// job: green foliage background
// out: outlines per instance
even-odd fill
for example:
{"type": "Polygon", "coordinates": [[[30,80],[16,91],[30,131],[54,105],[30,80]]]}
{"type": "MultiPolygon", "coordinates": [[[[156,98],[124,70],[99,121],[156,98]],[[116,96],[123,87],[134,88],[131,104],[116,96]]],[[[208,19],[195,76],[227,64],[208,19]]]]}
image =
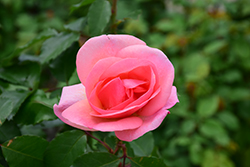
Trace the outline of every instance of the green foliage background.
{"type": "MultiPolygon", "coordinates": [[[[48,155],[54,155],[51,151],[62,145],[63,140],[71,141],[75,138],[79,138],[77,145],[82,145],[83,149],[71,148],[79,154],[87,153],[75,161],[76,155],[61,155],[73,158],[65,163],[79,165],[91,156],[90,150],[103,150],[94,140],[86,146],[86,137],[82,132],[74,130],[57,119],[53,113],[52,105],[59,102],[62,87],[68,85],[79,83],[75,69],[75,57],[80,45],[92,36],[113,32],[133,35],[145,41],[149,46],[161,49],[169,58],[174,65],[176,71],[174,84],[177,88],[180,102],[170,110],[171,114],[167,116],[161,126],[138,142],[127,143],[130,156],[151,156],[144,161],[134,158],[130,163],[135,166],[140,162],[145,165],[148,161],[158,163],[153,157],[161,157],[168,166],[175,167],[189,167],[193,166],[212,167],[231,167],[238,166],[247,167],[250,163],[250,74],[250,1],[244,0],[229,2],[225,0],[209,0],[199,1],[175,0],[171,1],[159,0],[117,0],[117,14],[115,22],[111,15],[111,1],[101,0],[73,0],[69,1],[63,0],[45,1],[31,0],[0,0],[0,7],[0,143],[2,147],[0,154],[0,166],[15,166],[14,154],[9,152],[9,146],[20,151],[19,142],[24,145],[31,142],[44,147],[38,148],[41,154],[35,154],[33,159],[29,161],[31,166],[35,164],[39,166],[44,163],[49,166],[59,162],[51,161],[48,155]],[[143,150],[139,145],[144,142],[150,150],[143,150]],[[11,143],[14,137],[17,137],[13,145],[11,143]],[[151,146],[154,140],[155,148],[151,146]],[[56,139],[52,140],[56,135],[56,139]]],[[[95,133],[97,137],[103,139],[108,143],[116,142],[112,133],[95,133]]],[[[105,153],[101,153],[95,156],[112,161],[114,166],[120,163],[116,157],[111,157],[105,153]]]]}

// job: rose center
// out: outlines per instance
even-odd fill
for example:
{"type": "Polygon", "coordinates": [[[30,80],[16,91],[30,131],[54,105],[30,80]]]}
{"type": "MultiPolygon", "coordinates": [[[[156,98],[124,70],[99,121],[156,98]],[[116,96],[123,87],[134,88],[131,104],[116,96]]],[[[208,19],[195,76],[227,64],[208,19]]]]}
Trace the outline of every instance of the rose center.
{"type": "Polygon", "coordinates": [[[121,79],[120,77],[116,77],[105,84],[100,90],[98,94],[98,97],[102,104],[105,110],[106,109],[110,109],[115,107],[119,105],[127,102],[132,101],[138,98],[147,91],[148,87],[148,83],[147,81],[143,81],[136,79],[121,79]]]}

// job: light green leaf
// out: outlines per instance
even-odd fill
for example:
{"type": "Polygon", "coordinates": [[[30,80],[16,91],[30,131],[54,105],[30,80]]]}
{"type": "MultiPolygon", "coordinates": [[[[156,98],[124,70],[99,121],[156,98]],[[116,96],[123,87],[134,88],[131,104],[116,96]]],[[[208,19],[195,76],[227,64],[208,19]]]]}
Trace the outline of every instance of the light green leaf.
{"type": "Polygon", "coordinates": [[[210,66],[208,60],[202,55],[198,53],[195,53],[188,56],[184,59],[183,60],[183,68],[184,74],[188,82],[189,81],[199,81],[205,78],[209,75],[210,70],[210,66]]]}
{"type": "Polygon", "coordinates": [[[227,127],[233,130],[235,130],[239,128],[239,124],[240,124],[236,116],[237,115],[235,115],[230,112],[224,111],[225,112],[221,112],[217,115],[220,121],[224,123],[227,127]]]}
{"type": "Polygon", "coordinates": [[[189,155],[190,159],[192,162],[192,163],[197,165],[200,164],[203,158],[203,150],[202,145],[198,142],[193,142],[189,147],[189,155]]]}
{"type": "Polygon", "coordinates": [[[3,144],[2,147],[3,154],[10,167],[20,167],[20,165],[24,165],[25,163],[25,167],[43,167],[43,155],[48,143],[45,139],[35,136],[20,136],[3,144]]]}
{"type": "Polygon", "coordinates": [[[73,164],[73,162],[76,158],[84,153],[85,153],[86,149],[87,140],[86,136],[84,132],[79,130],[71,130],[73,131],[68,131],[61,134],[51,141],[48,147],[45,152],[44,156],[45,166],[48,167],[68,167],[73,164]]]}
{"type": "Polygon", "coordinates": [[[71,6],[73,7],[70,8],[70,11],[71,13],[76,10],[82,7],[90,4],[94,2],[96,0],[83,0],[79,3],[71,6]]]}
{"type": "Polygon", "coordinates": [[[181,124],[181,129],[183,133],[188,134],[194,131],[194,130],[196,126],[196,122],[193,120],[188,120],[190,119],[183,121],[182,126],[181,124]]]}
{"type": "Polygon", "coordinates": [[[69,30],[79,32],[83,31],[85,24],[86,26],[87,19],[83,17],[81,18],[80,18],[73,22],[64,26],[64,28],[69,30]]]}
{"type": "Polygon", "coordinates": [[[204,123],[199,126],[199,129],[202,134],[208,137],[212,138],[219,144],[224,146],[228,144],[230,140],[225,130],[221,124],[221,123],[214,119],[207,119],[204,123]]]}
{"type": "Polygon", "coordinates": [[[42,48],[42,52],[39,58],[40,58],[40,62],[43,64],[51,60],[52,59],[54,59],[64,51],[71,46],[73,42],[77,41],[79,38],[79,34],[73,32],[69,33],[64,32],[48,39],[43,43],[42,48]]]}
{"type": "Polygon", "coordinates": [[[219,97],[217,96],[212,96],[204,99],[200,99],[198,102],[197,107],[197,111],[199,115],[199,116],[203,117],[207,117],[211,116],[216,112],[219,105],[219,97]]]}
{"type": "Polygon", "coordinates": [[[90,6],[88,14],[88,19],[89,31],[91,36],[94,36],[102,34],[104,30],[110,19],[111,15],[111,7],[110,3],[106,0],[98,0],[94,2],[90,6]]]}
{"type": "Polygon", "coordinates": [[[81,156],[75,160],[73,166],[71,167],[82,167],[84,166],[89,167],[87,166],[96,167],[115,167],[119,165],[120,161],[120,159],[114,155],[109,153],[97,152],[90,152],[92,153],[88,153],[81,156]]]}
{"type": "Polygon", "coordinates": [[[12,54],[12,56],[16,55],[20,53],[24,50],[30,47],[34,44],[40,41],[46,40],[47,39],[53,36],[58,34],[56,30],[52,29],[48,29],[42,32],[36,37],[32,40],[30,41],[26,44],[17,48],[12,54]]]}
{"type": "Polygon", "coordinates": [[[234,165],[232,161],[231,161],[229,157],[228,157],[224,154],[220,152],[216,152],[212,150],[206,150],[204,154],[204,158],[202,162],[202,167],[234,167],[234,165]]]}
{"type": "Polygon", "coordinates": [[[131,148],[134,150],[134,154],[137,156],[147,156],[151,155],[152,152],[154,148],[154,141],[152,132],[149,132],[147,133],[141,137],[131,142],[130,143],[131,148]]]}
{"type": "Polygon", "coordinates": [[[204,52],[207,54],[214,54],[227,45],[227,41],[223,40],[220,41],[219,39],[218,41],[214,41],[206,46],[204,49],[204,52]]]}

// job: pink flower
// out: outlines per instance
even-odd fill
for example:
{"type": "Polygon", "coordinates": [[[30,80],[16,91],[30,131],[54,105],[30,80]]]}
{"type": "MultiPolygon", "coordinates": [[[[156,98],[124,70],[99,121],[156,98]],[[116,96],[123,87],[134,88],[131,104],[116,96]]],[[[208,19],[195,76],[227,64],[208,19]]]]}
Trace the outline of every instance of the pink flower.
{"type": "Polygon", "coordinates": [[[147,132],[157,128],[169,112],[168,109],[175,105],[178,101],[176,87],[173,86],[174,74],[174,67],[165,55],[160,50],[146,46],[144,42],[130,35],[102,35],[88,40],[78,51],[76,64],[77,66],[77,71],[81,84],[64,87],[59,104],[54,104],[54,112],[63,122],[77,128],[88,131],[98,131],[109,132],[114,131],[116,135],[120,140],[127,141],[131,141],[141,136],[147,132]]]}

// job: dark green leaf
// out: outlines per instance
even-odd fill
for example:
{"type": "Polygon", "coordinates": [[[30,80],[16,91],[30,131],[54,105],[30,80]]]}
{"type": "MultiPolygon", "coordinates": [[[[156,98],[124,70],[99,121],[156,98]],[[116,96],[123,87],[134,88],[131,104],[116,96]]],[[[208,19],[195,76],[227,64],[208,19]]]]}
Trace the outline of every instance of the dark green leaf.
{"type": "Polygon", "coordinates": [[[156,147],[154,147],[153,152],[152,150],[151,156],[157,158],[161,158],[161,155],[158,148],[156,147]]]}
{"type": "Polygon", "coordinates": [[[57,118],[54,113],[53,110],[53,106],[57,101],[53,99],[48,99],[45,94],[44,91],[40,90],[37,90],[35,94],[34,94],[24,103],[15,117],[15,121],[21,124],[26,124],[24,125],[30,124],[34,124],[42,122],[42,121],[55,119],[57,118]]]}
{"type": "Polygon", "coordinates": [[[152,166],[157,167],[166,167],[166,166],[163,161],[163,160],[158,158],[152,157],[134,157],[136,158],[132,158],[131,161],[131,166],[134,167],[154,167],[152,166]]]}
{"type": "Polygon", "coordinates": [[[17,136],[20,136],[21,134],[21,133],[17,125],[12,121],[5,121],[5,123],[1,126],[0,127],[0,143],[2,143],[13,138],[17,136]]]}
{"type": "Polygon", "coordinates": [[[89,9],[88,16],[88,22],[90,35],[92,36],[101,35],[104,30],[104,29],[108,23],[110,19],[111,13],[111,7],[110,3],[106,0],[99,0],[92,3],[89,9]]]}
{"type": "Polygon", "coordinates": [[[152,153],[154,146],[154,140],[152,132],[148,132],[150,133],[147,133],[141,137],[131,142],[130,141],[130,145],[134,151],[135,155],[138,156],[148,156],[152,153]]]}
{"type": "Polygon", "coordinates": [[[104,142],[108,144],[112,149],[115,149],[116,145],[117,145],[118,141],[117,137],[112,135],[113,136],[109,136],[105,137],[104,142]]]}
{"type": "Polygon", "coordinates": [[[68,30],[79,32],[83,31],[84,26],[86,25],[87,19],[83,17],[83,18],[78,19],[75,21],[71,23],[64,26],[65,28],[66,29],[70,29],[68,30]]]}
{"type": "Polygon", "coordinates": [[[2,147],[3,154],[9,166],[14,167],[18,167],[21,165],[25,164],[25,167],[43,167],[43,155],[46,148],[48,144],[48,142],[42,138],[35,136],[21,136],[14,139],[4,143],[2,147]]]}
{"type": "Polygon", "coordinates": [[[14,84],[19,84],[30,88],[34,88],[38,86],[40,76],[41,68],[39,64],[34,62],[29,62],[19,65],[15,65],[8,67],[0,69],[0,78],[1,78],[5,80],[14,84]]]}
{"type": "Polygon", "coordinates": [[[65,32],[57,35],[48,39],[43,43],[42,48],[42,52],[40,56],[40,62],[43,64],[47,62],[52,59],[54,59],[69,47],[71,46],[73,42],[77,41],[79,38],[79,34],[71,32],[72,33],[65,33],[65,32]]]}
{"type": "Polygon", "coordinates": [[[1,94],[0,99],[0,126],[1,126],[7,118],[10,119],[15,115],[21,105],[24,101],[30,94],[31,93],[30,91],[26,91],[22,90],[23,91],[6,91],[1,94]]]}
{"type": "Polygon", "coordinates": [[[211,97],[203,99],[200,99],[198,102],[197,106],[197,110],[198,114],[202,117],[208,117],[212,115],[216,112],[219,105],[219,97],[217,96],[211,96],[211,97]]]}
{"type": "MultiPolygon", "coordinates": [[[[0,149],[0,164],[4,166],[4,167],[8,167],[8,165],[3,155],[2,150],[3,149],[0,149]]],[[[1,148],[1,145],[0,147],[1,148]]]]}
{"type": "Polygon", "coordinates": [[[51,71],[56,78],[60,81],[62,81],[68,83],[69,80],[72,74],[75,70],[76,66],[76,57],[79,47],[80,46],[76,43],[75,42],[72,46],[62,53],[54,60],[52,61],[50,65],[51,71]]]}
{"type": "Polygon", "coordinates": [[[82,7],[90,4],[94,2],[96,0],[84,0],[79,3],[71,6],[73,7],[70,8],[71,13],[72,12],[82,7]]]}
{"type": "Polygon", "coordinates": [[[114,155],[109,153],[98,152],[88,153],[81,156],[74,161],[73,167],[82,167],[84,166],[89,167],[87,166],[96,167],[114,167],[119,165],[120,161],[120,159],[114,155]]]}
{"type": "Polygon", "coordinates": [[[87,140],[86,136],[84,132],[79,130],[75,130],[71,131],[68,131],[63,133],[59,135],[54,139],[51,142],[46,150],[44,155],[45,155],[44,159],[46,167],[68,167],[73,164],[73,161],[79,156],[83,154],[86,150],[86,144],[87,140]]]}

